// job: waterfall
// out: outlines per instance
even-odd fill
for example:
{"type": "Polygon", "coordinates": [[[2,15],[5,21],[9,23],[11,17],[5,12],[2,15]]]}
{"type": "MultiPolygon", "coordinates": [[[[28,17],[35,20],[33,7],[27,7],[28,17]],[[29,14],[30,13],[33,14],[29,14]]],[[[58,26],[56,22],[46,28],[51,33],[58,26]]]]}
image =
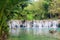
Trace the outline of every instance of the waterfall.
{"type": "Polygon", "coordinates": [[[27,21],[26,22],[22,24],[22,21],[14,20],[12,22],[11,20],[11,24],[9,20],[9,33],[11,33],[13,35],[17,35],[21,33],[21,29],[24,25],[25,26],[24,29],[26,30],[26,34],[27,33],[40,34],[45,34],[49,33],[49,30],[54,30],[55,32],[58,27],[58,21],[56,20],[39,20],[27,21]],[[22,26],[22,27],[19,26],[23,25],[22,26]]]}

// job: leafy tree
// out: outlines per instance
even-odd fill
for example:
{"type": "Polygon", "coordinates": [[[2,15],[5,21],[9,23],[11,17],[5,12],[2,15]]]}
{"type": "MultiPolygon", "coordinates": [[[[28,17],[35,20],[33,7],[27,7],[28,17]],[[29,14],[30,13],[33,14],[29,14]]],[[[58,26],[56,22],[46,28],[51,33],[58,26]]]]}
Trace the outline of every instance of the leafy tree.
{"type": "Polygon", "coordinates": [[[35,20],[33,19],[37,20],[38,18],[38,20],[45,19],[53,17],[57,16],[54,14],[58,14],[60,17],[60,0],[53,0],[55,1],[51,0],[43,0],[35,1],[33,0],[32,2],[28,0],[0,0],[0,38],[3,34],[3,32],[6,33],[8,33],[8,27],[7,22],[12,19],[26,20],[35,20]],[[54,15],[55,15],[56,16],[54,16],[54,15]]]}
{"type": "Polygon", "coordinates": [[[60,3],[60,0],[51,0],[49,7],[49,13],[53,15],[53,17],[57,17],[60,16],[60,5],[59,7],[60,3]]]}
{"type": "MultiPolygon", "coordinates": [[[[13,19],[14,15],[16,18],[19,14],[18,6],[17,6],[21,1],[21,4],[24,4],[22,3],[28,0],[0,0],[0,40],[5,40],[5,36],[7,38],[8,31],[8,27],[7,22],[11,19],[13,19]],[[17,12],[16,10],[17,8],[17,12]],[[3,37],[4,37],[4,38],[3,39],[3,37]]],[[[23,5],[21,5],[20,6],[23,10],[26,5],[25,4],[23,8],[23,5]]],[[[21,9],[20,8],[20,10],[21,10],[21,9]]],[[[20,12],[21,14],[21,11],[20,12]]]]}
{"type": "Polygon", "coordinates": [[[24,9],[26,10],[30,10],[28,11],[32,13],[29,13],[33,15],[32,18],[40,20],[40,19],[44,19],[47,18],[47,14],[49,14],[48,11],[49,10],[48,7],[49,9],[50,0],[49,1],[47,0],[40,0],[36,2],[32,2],[32,4],[28,4],[28,6],[24,9]],[[37,17],[38,17],[38,18],[37,19],[37,17]]]}

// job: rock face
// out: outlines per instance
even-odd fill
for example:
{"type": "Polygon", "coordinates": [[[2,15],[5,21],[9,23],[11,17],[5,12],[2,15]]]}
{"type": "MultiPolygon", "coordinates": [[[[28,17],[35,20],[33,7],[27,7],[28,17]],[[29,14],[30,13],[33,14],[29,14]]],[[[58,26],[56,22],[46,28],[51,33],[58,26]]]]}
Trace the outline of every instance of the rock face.
{"type": "Polygon", "coordinates": [[[50,29],[52,31],[56,31],[56,30],[58,27],[58,25],[60,21],[58,20],[34,20],[30,21],[26,20],[27,21],[16,20],[12,20],[8,22],[9,28],[9,33],[12,35],[19,35],[21,31],[21,29],[26,29],[24,30],[28,33],[30,33],[32,29],[32,33],[34,34],[38,34],[47,33],[45,34],[49,33],[50,29]]]}

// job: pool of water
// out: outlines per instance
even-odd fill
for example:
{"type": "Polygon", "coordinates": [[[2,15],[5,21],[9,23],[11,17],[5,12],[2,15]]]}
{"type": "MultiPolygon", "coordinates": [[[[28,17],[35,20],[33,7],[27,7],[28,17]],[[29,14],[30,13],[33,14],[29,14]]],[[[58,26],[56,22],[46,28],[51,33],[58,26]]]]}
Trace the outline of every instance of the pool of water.
{"type": "Polygon", "coordinates": [[[30,29],[22,28],[21,28],[19,33],[17,37],[15,33],[15,35],[10,34],[9,38],[7,39],[10,40],[60,40],[59,38],[60,36],[58,38],[57,33],[55,34],[51,34],[47,31],[45,31],[43,30],[42,32],[38,30],[40,29],[35,28],[37,29],[28,28],[30,29]]]}

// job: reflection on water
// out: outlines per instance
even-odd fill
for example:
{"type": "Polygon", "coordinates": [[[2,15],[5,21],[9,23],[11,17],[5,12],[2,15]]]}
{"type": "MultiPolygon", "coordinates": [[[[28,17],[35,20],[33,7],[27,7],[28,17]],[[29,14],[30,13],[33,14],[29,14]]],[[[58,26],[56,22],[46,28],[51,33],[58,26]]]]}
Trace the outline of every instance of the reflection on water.
{"type": "Polygon", "coordinates": [[[42,32],[38,31],[41,29],[35,28],[21,28],[17,30],[21,30],[20,31],[13,34],[10,34],[9,40],[41,40],[39,39],[43,40],[60,40],[59,38],[60,38],[60,35],[58,38],[58,35],[55,35],[58,33],[52,34],[51,35],[48,31],[48,34],[46,30],[44,33],[44,30],[42,28],[43,31],[42,32]],[[18,37],[17,35],[18,33],[18,37]]]}
{"type": "MultiPolygon", "coordinates": [[[[14,30],[12,29],[10,34],[13,36],[17,36],[24,32],[27,34],[39,35],[44,35],[49,34],[49,29],[47,29],[41,28],[43,29],[35,28],[21,28],[16,30],[15,28],[14,30]]],[[[55,31],[59,32],[60,30],[60,28],[56,28],[58,29],[55,31]]]]}

